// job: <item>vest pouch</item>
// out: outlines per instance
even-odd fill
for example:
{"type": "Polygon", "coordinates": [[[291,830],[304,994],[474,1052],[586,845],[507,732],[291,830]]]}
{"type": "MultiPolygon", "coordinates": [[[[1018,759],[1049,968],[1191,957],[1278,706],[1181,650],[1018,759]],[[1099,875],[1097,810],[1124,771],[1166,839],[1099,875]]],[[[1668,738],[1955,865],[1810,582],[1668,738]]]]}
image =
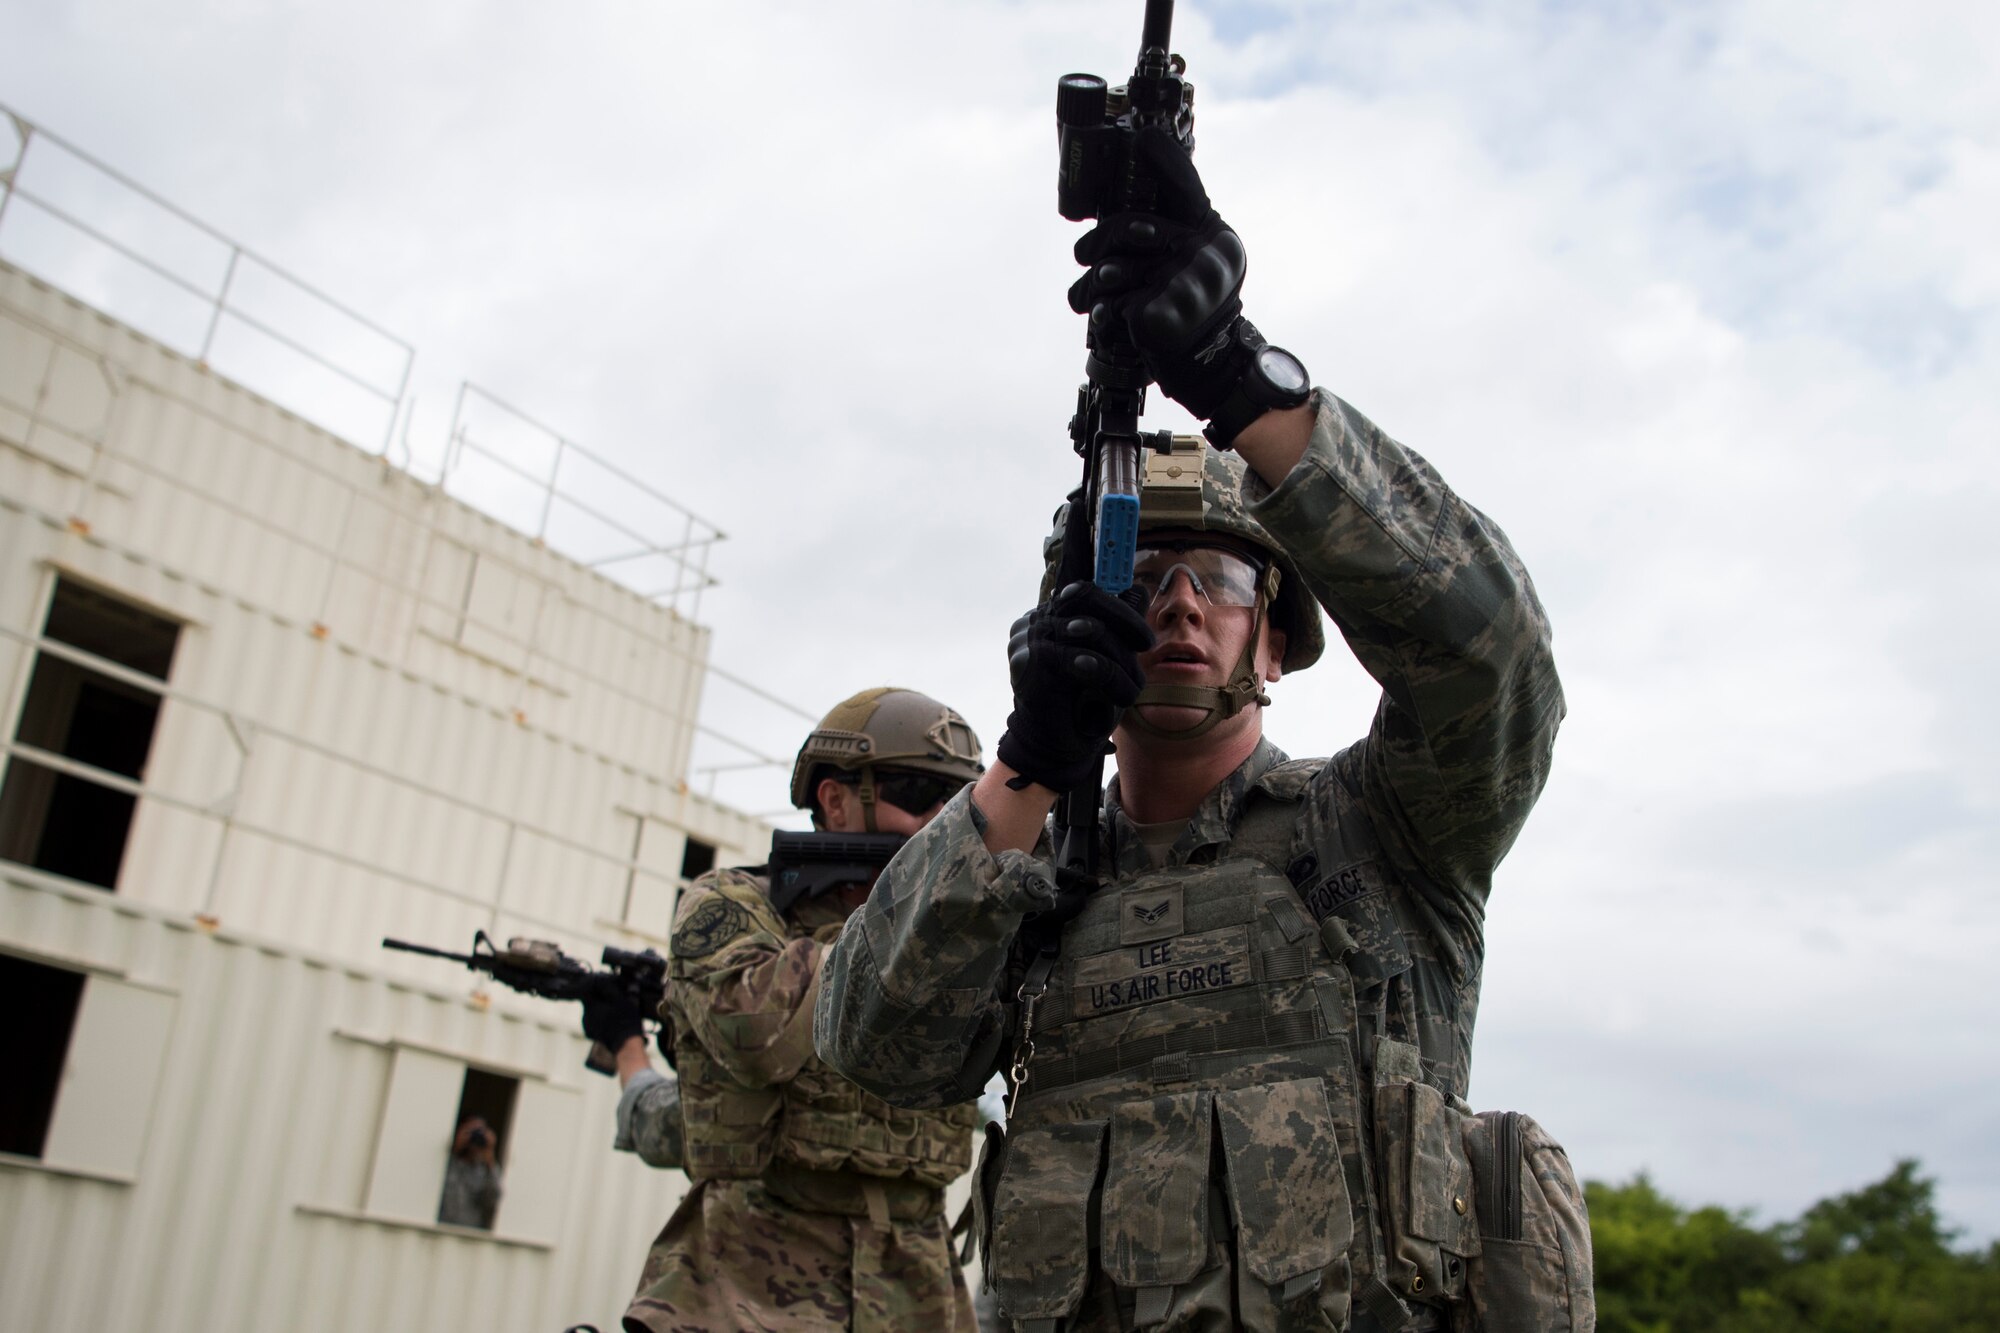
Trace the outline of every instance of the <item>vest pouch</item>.
{"type": "MultiPolygon", "coordinates": [[[[849,1095],[839,1101],[813,1096],[803,1077],[782,1088],[784,1111],[777,1124],[775,1158],[812,1170],[843,1171],[892,1179],[908,1179],[940,1189],[963,1175],[971,1163],[971,1136],[978,1115],[972,1104],[935,1110],[904,1110],[849,1087],[849,1095]]],[[[834,1077],[815,1064],[811,1071],[820,1080],[834,1077]]]]}
{"type": "Polygon", "coordinates": [[[1017,1321],[1064,1319],[1075,1312],[1088,1285],[1090,1258],[1090,1221],[1102,1165],[1106,1120],[1068,1122],[1008,1133],[1005,1156],[992,1201],[993,1224],[987,1274],[1001,1313],[1017,1321]]]}
{"type": "Polygon", "coordinates": [[[1386,1039],[1378,1043],[1374,1103],[1377,1150],[1387,1246],[1385,1281],[1400,1294],[1434,1305],[1458,1300],[1465,1294],[1469,1261],[1481,1251],[1481,1238],[1473,1213],[1474,1193],[1472,1170],[1460,1127],[1465,1118],[1438,1089],[1413,1078],[1418,1067],[1415,1048],[1386,1039]]]}
{"type": "Polygon", "coordinates": [[[1482,1252],[1471,1261],[1469,1289],[1481,1333],[1592,1333],[1596,1326],[1592,1251],[1586,1204],[1564,1149],[1531,1118],[1517,1112],[1487,1112],[1464,1119],[1463,1140],[1473,1170],[1482,1252]]]}
{"type": "Polygon", "coordinates": [[[1191,1281],[1210,1261],[1208,1181],[1211,1156],[1214,1093],[1191,1091],[1120,1104],[1112,1112],[1109,1133],[1109,1156],[1099,1215],[1101,1262],[1107,1276],[1118,1286],[1140,1293],[1143,1307],[1164,1314],[1174,1286],[1191,1281]]]}
{"type": "Polygon", "coordinates": [[[1350,1280],[1347,1256],[1353,1239],[1354,1221],[1337,1132],[1323,1080],[1314,1078],[1218,1093],[1216,1102],[1238,1262],[1243,1271],[1266,1287],[1274,1308],[1269,1318],[1245,1317],[1251,1327],[1344,1327],[1347,1321],[1350,1280]]]}
{"type": "Polygon", "coordinates": [[[773,1159],[782,1094],[778,1088],[745,1089],[724,1085],[697,1086],[690,1080],[683,1080],[681,1087],[686,1170],[691,1179],[745,1179],[758,1177],[773,1159]]]}

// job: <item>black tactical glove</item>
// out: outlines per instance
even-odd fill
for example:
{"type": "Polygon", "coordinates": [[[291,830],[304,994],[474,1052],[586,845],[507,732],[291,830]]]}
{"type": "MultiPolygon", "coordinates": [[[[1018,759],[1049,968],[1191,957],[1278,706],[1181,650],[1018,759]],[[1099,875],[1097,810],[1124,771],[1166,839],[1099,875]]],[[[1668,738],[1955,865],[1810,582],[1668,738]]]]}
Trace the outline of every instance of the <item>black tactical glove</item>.
{"type": "Polygon", "coordinates": [[[1122,320],[1149,373],[1165,393],[1204,421],[1214,416],[1262,341],[1243,317],[1240,293],[1247,266],[1243,244],[1212,207],[1189,155],[1166,130],[1151,126],[1140,131],[1135,148],[1144,169],[1159,183],[1153,211],[1111,214],[1076,242],[1074,256],[1090,270],[1068,290],[1072,310],[1090,315],[1094,326],[1122,320]]]}
{"type": "Polygon", "coordinates": [[[1125,601],[1087,582],[1076,582],[1014,622],[1010,633],[1009,664],[1015,703],[997,748],[998,759],[1027,781],[1064,791],[1088,779],[1122,713],[1137,697],[1144,680],[1137,656],[1152,646],[1155,639],[1143,616],[1125,601]]]}
{"type": "Polygon", "coordinates": [[[582,1027],[585,1035],[615,1055],[628,1039],[645,1035],[640,1007],[624,992],[584,1000],[582,1027]]]}

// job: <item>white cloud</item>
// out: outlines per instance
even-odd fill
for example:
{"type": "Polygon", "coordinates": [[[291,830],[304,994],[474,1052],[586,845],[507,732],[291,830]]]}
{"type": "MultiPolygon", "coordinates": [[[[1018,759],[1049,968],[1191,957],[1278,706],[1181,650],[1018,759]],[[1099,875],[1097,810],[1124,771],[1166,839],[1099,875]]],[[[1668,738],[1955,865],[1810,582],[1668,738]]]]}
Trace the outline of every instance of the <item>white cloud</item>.
{"type": "MultiPolygon", "coordinates": [[[[1952,4],[1331,4],[1181,4],[1176,27],[1199,87],[1200,160],[1214,198],[1249,241],[1251,314],[1329,385],[1427,456],[1516,539],[1552,612],[1572,707],[1549,793],[1499,880],[1475,1092],[1537,1113],[1602,1177],[1650,1166],[1670,1193],[1787,1211],[1922,1153],[1963,1225],[2000,1233],[1991,1081],[1978,977],[1994,946],[1994,595],[2000,560],[1986,536],[2000,491],[1993,217],[2000,214],[2000,12],[1952,4]]],[[[1053,215],[1052,84],[1071,68],[1121,74],[1136,42],[1137,3],[748,3],[727,7],[354,4],[287,17],[257,5],[94,3],[29,8],[0,52],[0,97],[419,346],[414,446],[434,463],[458,379],[469,377],[652,479],[730,532],[705,606],[719,661],[814,709],[886,677],[951,697],[992,743],[1007,709],[1000,641],[1035,586],[1040,534],[1072,471],[1063,433],[1081,363],[1081,332],[1061,302],[1075,229],[1053,215]]],[[[1330,752],[1366,726],[1374,690],[1349,662],[1281,684],[1270,729],[1293,754],[1330,752]]],[[[797,721],[715,683],[710,718],[777,754],[797,744],[797,721]]],[[[780,803],[781,779],[724,792],[764,809],[780,803]]]]}

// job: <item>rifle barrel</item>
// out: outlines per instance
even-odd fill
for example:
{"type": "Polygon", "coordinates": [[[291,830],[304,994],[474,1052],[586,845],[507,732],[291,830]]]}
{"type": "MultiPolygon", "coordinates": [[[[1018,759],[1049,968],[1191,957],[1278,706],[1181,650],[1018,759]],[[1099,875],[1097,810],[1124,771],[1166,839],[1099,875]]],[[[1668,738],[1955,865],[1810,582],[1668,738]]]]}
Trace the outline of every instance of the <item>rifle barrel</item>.
{"type": "Polygon", "coordinates": [[[1173,13],[1173,0],[1147,0],[1143,23],[1141,48],[1142,54],[1149,49],[1157,49],[1165,53],[1170,44],[1170,37],[1173,13]]]}
{"type": "Polygon", "coordinates": [[[382,948],[441,958],[462,963],[471,966],[475,961],[472,955],[456,953],[421,944],[385,937],[382,941],[382,948]]]}

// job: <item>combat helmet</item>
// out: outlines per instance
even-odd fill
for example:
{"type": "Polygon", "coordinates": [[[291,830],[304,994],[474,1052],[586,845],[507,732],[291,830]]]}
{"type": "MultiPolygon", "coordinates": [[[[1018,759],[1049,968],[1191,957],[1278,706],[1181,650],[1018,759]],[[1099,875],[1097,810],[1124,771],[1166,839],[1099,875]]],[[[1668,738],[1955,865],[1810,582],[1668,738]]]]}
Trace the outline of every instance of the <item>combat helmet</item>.
{"type": "Polygon", "coordinates": [[[927,773],[967,782],[975,781],[984,770],[979,739],[959,713],[925,694],[897,687],[876,687],[859,692],[835,706],[808,736],[797,755],[791,779],[791,798],[796,808],[810,809],[822,767],[856,775],[868,831],[875,831],[877,768],[927,773]]]}
{"type": "MultiPolygon", "coordinates": [[[[1270,562],[1254,614],[1260,620],[1268,612],[1272,624],[1286,635],[1286,649],[1280,665],[1286,673],[1304,670],[1321,658],[1326,642],[1319,607],[1287,553],[1249,512],[1244,495],[1246,465],[1238,453],[1212,449],[1201,435],[1174,435],[1170,451],[1148,451],[1141,490],[1140,533],[1175,531],[1214,534],[1232,544],[1250,547],[1270,562]]],[[[1254,619],[1250,641],[1225,686],[1147,685],[1134,706],[1151,703],[1203,709],[1206,715],[1192,727],[1175,731],[1156,726],[1131,709],[1125,715],[1125,724],[1157,736],[1192,739],[1254,702],[1269,705],[1252,663],[1259,623],[1254,619]]],[[[1050,596],[1066,514],[1059,510],[1054,530],[1045,544],[1044,601],[1050,596]]]]}

